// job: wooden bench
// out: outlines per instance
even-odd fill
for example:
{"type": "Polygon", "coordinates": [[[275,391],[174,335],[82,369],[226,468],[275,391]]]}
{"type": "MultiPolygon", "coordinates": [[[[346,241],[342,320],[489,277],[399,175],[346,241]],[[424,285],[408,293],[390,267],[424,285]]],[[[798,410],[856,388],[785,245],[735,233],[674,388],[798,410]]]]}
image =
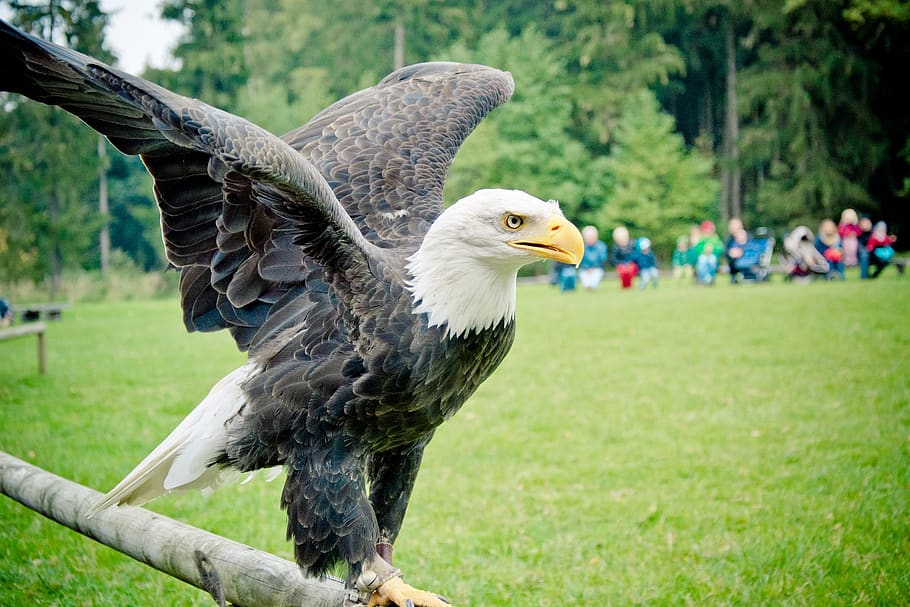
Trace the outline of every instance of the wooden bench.
{"type": "Polygon", "coordinates": [[[17,317],[20,322],[53,321],[62,319],[63,310],[69,308],[70,304],[65,302],[58,302],[54,303],[30,304],[17,304],[11,306],[14,317],[14,321],[17,317]]]}
{"type": "Polygon", "coordinates": [[[46,328],[46,324],[42,322],[35,322],[27,324],[0,329],[0,341],[32,335],[37,335],[38,339],[38,361],[39,371],[42,375],[46,373],[45,332],[46,328]]]}

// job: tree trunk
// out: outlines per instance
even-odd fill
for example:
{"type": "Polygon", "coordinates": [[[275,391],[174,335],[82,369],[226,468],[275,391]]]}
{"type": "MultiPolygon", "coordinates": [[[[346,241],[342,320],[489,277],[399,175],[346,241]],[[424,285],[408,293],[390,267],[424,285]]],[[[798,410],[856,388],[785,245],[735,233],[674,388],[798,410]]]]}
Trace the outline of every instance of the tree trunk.
{"type": "Polygon", "coordinates": [[[726,39],[725,43],[727,59],[726,82],[726,96],[724,130],[722,174],[722,215],[724,220],[734,217],[741,217],[742,213],[741,190],[741,173],[739,165],[739,150],[738,146],[739,126],[737,108],[736,83],[736,52],[733,23],[733,16],[728,14],[726,25],[726,39]]]}
{"type": "Polygon", "coordinates": [[[52,237],[49,248],[49,257],[51,276],[51,280],[49,297],[52,301],[56,299],[60,290],[60,286],[62,274],[62,259],[60,243],[59,216],[59,194],[56,186],[53,187],[48,200],[48,218],[52,237]]]}
{"type": "Polygon", "coordinates": [[[399,6],[396,12],[394,35],[394,69],[399,69],[404,66],[405,44],[405,29],[401,13],[403,9],[399,6]]]}
{"type": "Polygon", "coordinates": [[[106,160],[106,143],[104,137],[99,135],[98,140],[99,176],[99,210],[103,223],[101,228],[99,240],[100,252],[100,266],[102,275],[106,275],[109,272],[111,243],[110,238],[108,188],[106,160]]]}

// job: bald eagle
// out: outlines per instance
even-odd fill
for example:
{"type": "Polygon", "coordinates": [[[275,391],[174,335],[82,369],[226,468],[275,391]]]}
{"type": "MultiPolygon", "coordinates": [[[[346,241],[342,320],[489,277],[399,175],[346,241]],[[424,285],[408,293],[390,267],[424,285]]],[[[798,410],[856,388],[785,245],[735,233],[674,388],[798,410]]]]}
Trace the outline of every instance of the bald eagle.
{"type": "Polygon", "coordinates": [[[399,69],[374,86],[340,100],[299,128],[279,138],[241,118],[134,77],[77,52],[34,37],[4,23],[0,26],[1,88],[72,112],[126,154],[139,154],[154,180],[167,259],[181,271],[179,287],[185,325],[189,331],[229,330],[249,361],[222,379],[174,431],[96,506],[96,510],[122,504],[140,504],[175,490],[217,487],[228,470],[247,472],[278,466],[288,469],[281,500],[299,566],[308,574],[321,575],[340,561],[348,565],[347,583],[371,604],[443,606],[439,596],[404,585],[390,559],[424,450],[436,428],[453,414],[500,363],[513,342],[517,270],[539,258],[577,264],[583,253],[582,237],[555,204],[516,190],[483,189],[444,209],[442,194],[446,173],[459,146],[482,118],[513,94],[511,75],[485,66],[430,62],[399,69]]]}

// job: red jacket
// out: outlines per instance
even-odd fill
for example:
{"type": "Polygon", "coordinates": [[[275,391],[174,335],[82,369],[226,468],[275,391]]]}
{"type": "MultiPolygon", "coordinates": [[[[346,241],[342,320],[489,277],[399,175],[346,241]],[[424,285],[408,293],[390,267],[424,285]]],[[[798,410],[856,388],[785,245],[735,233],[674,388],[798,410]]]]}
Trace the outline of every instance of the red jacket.
{"type": "Polygon", "coordinates": [[[838,232],[841,238],[851,235],[858,237],[862,232],[861,228],[856,224],[841,224],[838,228],[838,232]]]}
{"type": "Polygon", "coordinates": [[[873,233],[870,237],[866,248],[870,252],[874,251],[874,249],[892,245],[896,241],[896,237],[889,235],[882,237],[880,237],[873,233]]]}

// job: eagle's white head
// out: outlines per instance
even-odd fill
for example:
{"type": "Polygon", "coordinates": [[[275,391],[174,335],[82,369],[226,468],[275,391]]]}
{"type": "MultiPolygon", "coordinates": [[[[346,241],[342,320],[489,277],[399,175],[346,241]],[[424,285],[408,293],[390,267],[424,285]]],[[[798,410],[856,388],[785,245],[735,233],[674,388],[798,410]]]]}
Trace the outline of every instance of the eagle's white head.
{"type": "Polygon", "coordinates": [[[446,325],[449,337],[493,327],[501,320],[514,318],[517,271],[520,267],[542,258],[578,265],[584,252],[583,239],[577,228],[565,218],[555,201],[546,202],[518,190],[484,189],[462,199],[444,211],[431,226],[420,247],[409,259],[407,268],[410,275],[409,286],[414,302],[414,314],[427,313],[430,326],[446,325]]]}

